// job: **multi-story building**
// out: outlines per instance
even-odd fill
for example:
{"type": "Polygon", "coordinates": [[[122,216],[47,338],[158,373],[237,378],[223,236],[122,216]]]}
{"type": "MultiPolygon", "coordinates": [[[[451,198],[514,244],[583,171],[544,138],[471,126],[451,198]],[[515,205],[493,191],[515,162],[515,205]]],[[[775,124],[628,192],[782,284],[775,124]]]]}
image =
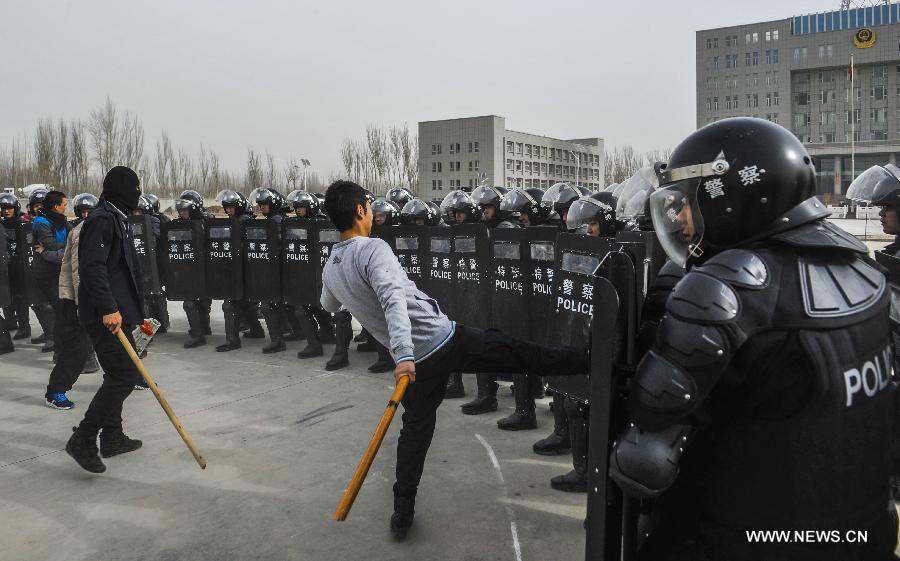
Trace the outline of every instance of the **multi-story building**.
{"type": "Polygon", "coordinates": [[[563,140],[533,134],[507,130],[503,116],[484,116],[420,122],[418,126],[419,158],[419,196],[428,199],[439,199],[454,189],[471,189],[485,182],[497,186],[530,188],[534,187],[547,188],[557,182],[568,182],[595,189],[600,188],[603,184],[605,162],[603,140],[599,138],[563,140]]]}
{"type": "Polygon", "coordinates": [[[806,146],[813,158],[817,173],[817,189],[820,196],[828,201],[839,199],[856,174],[876,163],[896,162],[900,145],[900,3],[888,3],[875,6],[804,15],[780,20],[698,31],[696,35],[697,127],[726,117],[751,116],[770,120],[790,129],[806,146]],[[854,68],[851,88],[851,55],[854,68]]]}

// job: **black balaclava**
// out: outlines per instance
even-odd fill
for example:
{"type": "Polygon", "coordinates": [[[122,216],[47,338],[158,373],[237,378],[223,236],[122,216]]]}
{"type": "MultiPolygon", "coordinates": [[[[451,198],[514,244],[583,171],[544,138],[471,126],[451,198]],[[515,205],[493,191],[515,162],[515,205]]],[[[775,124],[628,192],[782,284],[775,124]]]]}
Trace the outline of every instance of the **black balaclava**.
{"type": "Polygon", "coordinates": [[[139,176],[131,169],[124,166],[117,166],[110,169],[106,175],[103,182],[103,190],[102,194],[105,200],[109,202],[126,215],[131,215],[132,211],[138,207],[138,202],[141,194],[139,176]]]}

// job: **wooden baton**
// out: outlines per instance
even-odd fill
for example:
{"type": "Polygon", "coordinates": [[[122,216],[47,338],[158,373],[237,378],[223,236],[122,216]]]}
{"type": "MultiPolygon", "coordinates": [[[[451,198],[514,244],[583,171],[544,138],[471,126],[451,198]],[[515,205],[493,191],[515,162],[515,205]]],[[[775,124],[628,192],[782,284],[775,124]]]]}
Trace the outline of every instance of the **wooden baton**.
{"type": "Polygon", "coordinates": [[[341,499],[333,515],[333,520],[340,521],[345,520],[365,479],[390,425],[399,404],[403,398],[409,384],[409,375],[403,375],[400,379],[377,426],[368,446],[354,473],[348,486],[345,490],[341,499]]]}
{"type": "Polygon", "coordinates": [[[202,470],[206,468],[206,462],[194,443],[181,424],[178,418],[146,369],[137,355],[133,347],[125,335],[122,329],[118,329],[117,336],[120,342],[130,357],[135,366],[149,386],[152,392],[162,407],[171,422],[187,446],[202,470]]]}

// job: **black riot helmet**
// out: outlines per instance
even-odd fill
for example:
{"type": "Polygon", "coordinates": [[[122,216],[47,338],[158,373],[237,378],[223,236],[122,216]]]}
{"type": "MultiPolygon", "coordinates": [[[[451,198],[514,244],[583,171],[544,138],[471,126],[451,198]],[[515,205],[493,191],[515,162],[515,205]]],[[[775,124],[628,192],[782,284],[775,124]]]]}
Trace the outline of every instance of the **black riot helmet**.
{"type": "Polygon", "coordinates": [[[235,209],[234,217],[239,217],[246,213],[249,209],[249,204],[245,197],[239,192],[232,190],[223,190],[217,194],[216,199],[224,209],[231,208],[235,209]]]}
{"type": "Polygon", "coordinates": [[[374,193],[367,189],[363,188],[364,193],[366,199],[370,204],[375,202],[377,198],[374,194],[374,193]]]}
{"type": "Polygon", "coordinates": [[[32,215],[36,214],[34,208],[34,204],[42,204],[46,196],[49,192],[46,188],[40,188],[33,190],[29,197],[28,206],[29,211],[32,215]]]}
{"type": "Polygon", "coordinates": [[[883,166],[877,165],[873,166],[863,172],[852,182],[847,191],[847,197],[857,202],[881,206],[900,207],[900,168],[892,164],[887,164],[883,166]]]}
{"type": "Polygon", "coordinates": [[[81,193],[74,198],[72,203],[74,212],[77,217],[81,218],[82,211],[86,210],[90,211],[96,208],[99,202],[98,198],[94,195],[89,193],[81,193]]]}
{"type": "Polygon", "coordinates": [[[402,209],[400,218],[402,224],[411,225],[437,226],[440,222],[440,217],[437,211],[423,200],[417,198],[409,201],[402,209]]]}
{"type": "Polygon", "coordinates": [[[180,194],[179,199],[189,199],[194,201],[198,204],[200,209],[204,209],[204,202],[202,197],[197,191],[193,190],[185,190],[180,194]]]}
{"type": "Polygon", "coordinates": [[[519,215],[526,214],[528,218],[528,225],[535,226],[543,224],[549,217],[550,213],[549,209],[541,205],[541,201],[544,195],[544,191],[539,188],[518,189],[518,188],[509,191],[505,194],[500,204],[499,210],[510,215],[519,215]]]}
{"type": "Polygon", "coordinates": [[[581,196],[587,196],[591,194],[592,192],[590,189],[584,186],[580,185],[576,185],[575,188],[577,190],[583,195],[581,196]]]}
{"type": "Polygon", "coordinates": [[[0,196],[0,209],[14,208],[14,216],[18,216],[21,210],[21,206],[18,199],[14,194],[10,193],[2,193],[0,196]]]}
{"type": "Polygon", "coordinates": [[[306,208],[306,218],[315,218],[319,215],[321,204],[320,200],[311,193],[301,190],[294,190],[285,198],[289,205],[293,208],[295,212],[300,208],[306,208]]]}
{"type": "Polygon", "coordinates": [[[158,196],[154,194],[146,194],[142,196],[147,198],[151,205],[152,213],[155,215],[160,213],[160,201],[158,196]]]}
{"type": "Polygon", "coordinates": [[[500,204],[504,196],[508,191],[506,188],[498,186],[480,185],[472,191],[471,196],[473,200],[482,210],[488,206],[492,206],[496,209],[492,220],[504,220],[508,217],[508,213],[500,210],[500,204]]]}
{"type": "Polygon", "coordinates": [[[830,213],[815,196],[815,171],[810,157],[802,143],[788,130],[766,120],[754,118],[729,118],[715,122],[694,132],[675,148],[668,163],[656,165],[659,187],[649,198],[654,227],[662,246],[672,261],[684,267],[689,258],[697,259],[787,230],[826,216],[830,213]]]}
{"type": "Polygon", "coordinates": [[[143,195],[138,199],[138,204],[136,210],[140,211],[141,214],[146,214],[153,215],[153,205],[150,199],[147,196],[143,195]]]}
{"type": "Polygon", "coordinates": [[[273,188],[262,188],[256,191],[255,203],[259,205],[264,203],[269,205],[269,212],[265,214],[266,217],[270,217],[281,213],[285,201],[283,196],[278,191],[273,188]]]}
{"type": "Polygon", "coordinates": [[[554,211],[561,214],[567,212],[570,205],[581,196],[581,192],[570,185],[566,183],[556,183],[549,188],[544,195],[541,201],[541,205],[545,207],[550,212],[554,211]]]}
{"type": "Polygon", "coordinates": [[[455,213],[460,212],[466,213],[464,223],[472,223],[481,221],[481,208],[474,201],[469,194],[461,190],[454,190],[447,194],[442,201],[440,205],[440,213],[447,224],[457,224],[455,213]]]}
{"type": "Polygon", "coordinates": [[[198,220],[203,218],[203,210],[200,204],[192,198],[184,198],[186,199],[179,198],[174,201],[174,206],[177,211],[187,210],[189,213],[189,220],[198,220]]]}
{"type": "Polygon", "coordinates": [[[601,237],[614,237],[620,225],[616,219],[616,198],[609,192],[599,192],[580,198],[571,204],[567,216],[566,225],[569,230],[576,230],[583,226],[588,227],[588,233],[601,237]],[[595,228],[597,229],[593,232],[589,231],[595,228]],[[590,226],[595,223],[598,226],[590,226]]]}
{"type": "Polygon", "coordinates": [[[382,198],[380,198],[375,200],[372,204],[373,219],[377,221],[380,216],[384,216],[384,220],[383,225],[390,226],[398,224],[400,216],[400,211],[393,203],[382,198]]]}
{"type": "Polygon", "coordinates": [[[399,187],[389,190],[386,196],[386,200],[393,202],[398,208],[403,209],[408,202],[414,198],[410,191],[405,188],[399,187]]]}

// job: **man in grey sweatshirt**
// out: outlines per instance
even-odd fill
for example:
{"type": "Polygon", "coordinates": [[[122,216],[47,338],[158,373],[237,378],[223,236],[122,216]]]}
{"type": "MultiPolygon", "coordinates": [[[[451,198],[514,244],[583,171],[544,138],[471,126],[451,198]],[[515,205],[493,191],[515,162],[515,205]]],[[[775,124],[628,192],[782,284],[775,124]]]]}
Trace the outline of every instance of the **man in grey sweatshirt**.
{"type": "Polygon", "coordinates": [[[342,241],[334,246],[323,272],[322,307],[331,313],[346,308],[375,339],[388,348],[396,364],[395,379],[408,375],[411,383],[403,400],[402,430],[398,439],[394,509],[389,527],[396,538],[403,539],[413,522],[415,497],[435,427],[436,411],[443,399],[450,372],[524,372],[530,376],[586,374],[589,370],[589,357],[586,349],[570,347],[545,347],[510,337],[496,330],[480,330],[455,323],[443,314],[434,300],[422,292],[410,281],[387,243],[377,238],[369,238],[373,221],[371,206],[362,187],[349,181],[336,181],[326,191],[325,210],[341,235],[342,241]]]}

